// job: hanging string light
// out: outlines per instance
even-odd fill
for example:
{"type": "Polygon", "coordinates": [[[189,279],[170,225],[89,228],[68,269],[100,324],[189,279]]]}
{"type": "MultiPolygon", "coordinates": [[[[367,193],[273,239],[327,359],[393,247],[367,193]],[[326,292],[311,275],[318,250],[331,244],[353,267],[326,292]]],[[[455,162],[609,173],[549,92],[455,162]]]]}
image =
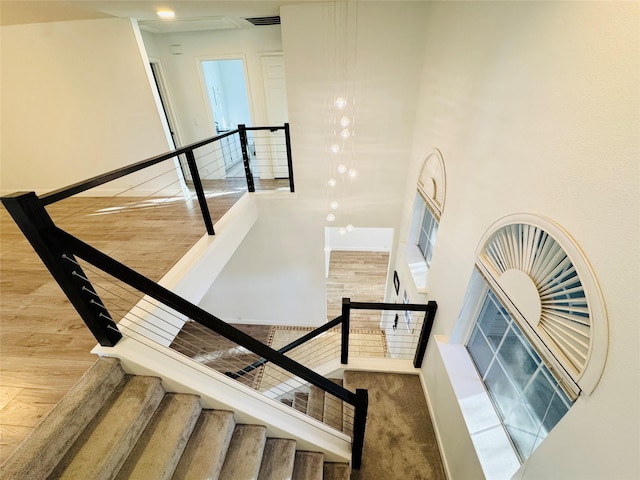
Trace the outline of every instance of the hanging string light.
{"type": "MultiPolygon", "coordinates": [[[[326,183],[326,221],[331,222],[337,221],[335,212],[340,211],[343,218],[352,211],[350,198],[352,194],[350,189],[358,174],[354,165],[355,105],[355,83],[354,78],[357,37],[357,0],[336,0],[331,2],[326,2],[324,9],[328,26],[328,34],[326,38],[328,95],[325,99],[325,104],[328,109],[328,124],[326,148],[327,155],[326,160],[328,175],[326,183]],[[344,210],[343,204],[348,207],[344,210]]],[[[342,234],[353,230],[353,224],[350,229],[342,228],[342,234]]]]}

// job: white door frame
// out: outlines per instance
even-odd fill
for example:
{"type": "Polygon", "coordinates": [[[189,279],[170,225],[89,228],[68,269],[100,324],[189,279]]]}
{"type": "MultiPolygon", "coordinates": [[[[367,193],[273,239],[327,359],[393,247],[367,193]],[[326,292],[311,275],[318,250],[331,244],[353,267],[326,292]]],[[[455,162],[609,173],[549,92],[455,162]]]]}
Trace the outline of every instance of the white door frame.
{"type": "MultiPolygon", "coordinates": [[[[151,70],[151,74],[158,91],[160,104],[159,108],[163,110],[161,117],[162,122],[172,143],[174,148],[183,147],[182,137],[180,133],[178,124],[170,93],[168,88],[161,60],[155,57],[148,57],[149,67],[151,70]]],[[[178,158],[174,158],[174,162],[184,195],[190,195],[186,182],[190,177],[189,170],[183,166],[183,162],[178,158]]]]}

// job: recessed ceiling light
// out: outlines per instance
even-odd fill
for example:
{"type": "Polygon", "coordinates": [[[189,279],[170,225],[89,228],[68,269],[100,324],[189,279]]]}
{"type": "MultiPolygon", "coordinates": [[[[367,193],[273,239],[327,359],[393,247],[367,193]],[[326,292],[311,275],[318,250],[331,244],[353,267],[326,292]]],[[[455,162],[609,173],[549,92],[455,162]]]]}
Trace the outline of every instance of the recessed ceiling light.
{"type": "Polygon", "coordinates": [[[158,10],[156,13],[160,18],[165,19],[171,19],[175,18],[175,12],[171,10],[158,10]]]}

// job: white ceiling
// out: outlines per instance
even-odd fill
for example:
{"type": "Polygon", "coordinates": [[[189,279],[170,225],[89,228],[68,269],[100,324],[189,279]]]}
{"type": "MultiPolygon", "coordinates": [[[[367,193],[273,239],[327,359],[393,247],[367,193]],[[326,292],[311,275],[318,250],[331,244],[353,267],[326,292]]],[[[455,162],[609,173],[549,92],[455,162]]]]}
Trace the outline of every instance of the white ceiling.
{"type": "Polygon", "coordinates": [[[309,2],[315,0],[260,0],[254,1],[232,0],[227,1],[157,0],[69,0],[65,1],[29,0],[0,0],[0,25],[7,25],[118,17],[135,18],[148,29],[159,33],[181,31],[228,28],[255,27],[243,18],[248,17],[279,16],[280,5],[309,2]],[[155,12],[159,9],[172,9],[176,15],[175,20],[159,21],[155,12]]]}

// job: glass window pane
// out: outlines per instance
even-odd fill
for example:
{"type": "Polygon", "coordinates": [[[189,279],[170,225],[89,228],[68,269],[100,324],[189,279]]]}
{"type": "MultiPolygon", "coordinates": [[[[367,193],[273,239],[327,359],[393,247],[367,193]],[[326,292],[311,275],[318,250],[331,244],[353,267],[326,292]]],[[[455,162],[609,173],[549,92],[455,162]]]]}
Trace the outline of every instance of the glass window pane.
{"type": "Polygon", "coordinates": [[[494,361],[491,366],[489,371],[486,376],[485,382],[489,392],[502,418],[506,418],[514,407],[518,401],[518,393],[503,370],[499,362],[494,361]]]}
{"type": "Polygon", "coordinates": [[[427,242],[425,246],[425,251],[423,252],[425,257],[425,261],[428,268],[429,267],[432,259],[433,253],[433,246],[431,243],[427,242]]]}
{"type": "Polygon", "coordinates": [[[467,346],[468,349],[481,375],[483,378],[493,357],[493,353],[477,326],[476,325],[470,341],[467,346]]]}
{"type": "Polygon", "coordinates": [[[432,227],[431,229],[430,240],[434,245],[435,243],[435,242],[438,230],[438,223],[437,223],[434,218],[432,227]]]}
{"type": "Polygon", "coordinates": [[[548,433],[561,419],[567,412],[571,403],[561,389],[557,387],[554,396],[550,404],[546,415],[543,420],[543,426],[548,433]]]}
{"type": "Polygon", "coordinates": [[[478,323],[494,350],[496,352],[508,327],[508,321],[499,309],[495,305],[494,303],[487,298],[483,307],[480,318],[478,323]]]}
{"type": "Polygon", "coordinates": [[[526,401],[534,415],[541,421],[545,416],[550,403],[554,394],[554,386],[550,384],[549,380],[540,369],[525,390],[524,394],[526,401]]]}
{"type": "Polygon", "coordinates": [[[505,426],[517,450],[521,457],[526,459],[531,453],[538,440],[540,428],[540,421],[531,416],[529,411],[522,401],[518,401],[515,405],[511,413],[504,421],[505,426]]]}
{"type": "Polygon", "coordinates": [[[518,389],[522,391],[529,382],[537,369],[537,364],[531,356],[519,337],[518,337],[513,329],[509,328],[499,349],[498,355],[510,377],[518,389]]]}
{"type": "Polygon", "coordinates": [[[416,243],[425,258],[428,267],[430,264],[436,237],[438,224],[437,222],[425,204],[423,202],[422,207],[422,214],[420,226],[416,243]]]}
{"type": "Polygon", "coordinates": [[[417,244],[423,255],[425,255],[426,246],[427,244],[427,237],[425,233],[421,230],[419,235],[418,244],[417,244]]]}

